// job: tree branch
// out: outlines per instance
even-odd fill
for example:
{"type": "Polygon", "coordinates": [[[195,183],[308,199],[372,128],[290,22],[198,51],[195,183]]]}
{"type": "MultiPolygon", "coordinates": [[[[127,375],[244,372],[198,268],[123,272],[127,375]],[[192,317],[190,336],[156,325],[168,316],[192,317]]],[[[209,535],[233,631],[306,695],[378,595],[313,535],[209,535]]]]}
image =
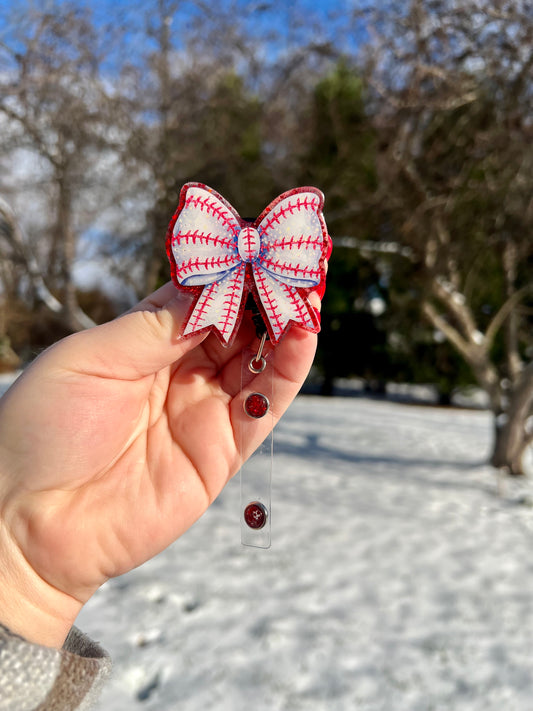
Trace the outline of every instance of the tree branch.
{"type": "Polygon", "coordinates": [[[485,333],[485,340],[487,349],[491,348],[495,337],[498,331],[502,326],[506,319],[513,310],[526,295],[533,292],[533,284],[528,284],[515,292],[504,302],[491,321],[485,333]]]}
{"type": "Polygon", "coordinates": [[[472,347],[459,333],[453,326],[448,323],[443,316],[439,314],[433,305],[425,299],[422,303],[422,313],[428,320],[432,326],[442,332],[447,339],[466,360],[470,363],[472,359],[472,347]]]}
{"type": "Polygon", "coordinates": [[[391,241],[385,242],[381,241],[361,240],[357,238],[348,236],[333,237],[333,243],[335,247],[343,247],[351,249],[356,249],[362,252],[368,252],[382,254],[395,254],[414,262],[416,260],[414,251],[410,247],[401,245],[400,243],[391,241]]]}
{"type": "Polygon", "coordinates": [[[9,107],[4,104],[0,104],[0,111],[4,113],[8,118],[19,123],[23,129],[34,141],[38,147],[41,154],[56,168],[60,167],[60,164],[56,157],[50,151],[44,142],[42,137],[31,122],[27,121],[25,117],[20,115],[9,107]]]}
{"type": "Polygon", "coordinates": [[[487,357],[487,351],[482,346],[464,339],[456,329],[441,316],[430,302],[425,300],[421,307],[423,314],[434,327],[440,330],[452,345],[470,366],[479,384],[488,394],[494,412],[501,412],[501,393],[498,374],[496,369],[487,357]]]}
{"type": "MultiPolygon", "coordinates": [[[[38,299],[42,301],[49,310],[56,314],[64,312],[64,306],[50,291],[46,285],[44,278],[33,253],[27,249],[21,230],[13,210],[6,201],[0,198],[0,222],[4,223],[3,234],[24,265],[34,292],[38,299]]],[[[75,316],[81,328],[89,328],[95,325],[94,321],[78,307],[75,312],[75,316]]]]}
{"type": "Polygon", "coordinates": [[[460,292],[450,283],[437,276],[431,280],[431,289],[436,298],[443,303],[462,328],[463,336],[470,343],[479,348],[484,342],[484,337],[477,327],[469,307],[463,294],[460,292]]]}

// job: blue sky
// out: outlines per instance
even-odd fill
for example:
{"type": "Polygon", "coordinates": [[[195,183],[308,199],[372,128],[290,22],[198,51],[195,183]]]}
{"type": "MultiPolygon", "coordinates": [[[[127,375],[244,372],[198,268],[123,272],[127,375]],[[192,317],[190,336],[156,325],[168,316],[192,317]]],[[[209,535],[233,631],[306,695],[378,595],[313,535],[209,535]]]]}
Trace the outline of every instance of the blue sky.
{"type": "MultiPolygon", "coordinates": [[[[202,1],[210,14],[215,13],[224,15],[229,27],[232,22],[231,8],[236,8],[239,15],[234,21],[242,23],[249,38],[256,39],[261,45],[262,55],[265,59],[284,53],[290,48],[306,45],[311,41],[328,42],[341,51],[352,51],[357,43],[361,41],[361,33],[347,30],[351,7],[373,3],[377,0],[269,0],[220,0],[215,3],[204,0],[179,0],[176,4],[178,8],[172,27],[172,43],[178,50],[187,36],[188,23],[203,16],[197,5],[202,1]]],[[[136,55],[144,58],[155,45],[147,34],[147,24],[157,22],[157,10],[158,0],[138,0],[0,0],[0,40],[12,45],[15,40],[14,32],[23,30],[24,20],[32,9],[39,12],[60,12],[68,7],[89,9],[97,26],[101,28],[100,39],[105,71],[112,73],[125,57],[134,64],[136,55]],[[106,32],[111,27],[128,28],[122,37],[124,43],[120,49],[106,39],[106,32]]]]}
{"type": "MultiPolygon", "coordinates": [[[[216,3],[204,2],[207,6],[224,12],[234,5],[241,11],[241,19],[245,19],[247,29],[253,35],[259,35],[272,26],[279,32],[295,32],[294,18],[290,14],[295,7],[302,9],[298,14],[307,25],[319,22],[324,32],[329,33],[346,25],[346,17],[351,6],[361,5],[361,0],[295,0],[291,2],[284,0],[220,0],[216,3]]],[[[22,18],[28,9],[52,12],[60,10],[68,5],[82,8],[90,8],[97,23],[102,26],[126,21],[133,26],[144,23],[144,19],[157,4],[157,0],[145,0],[141,3],[137,0],[3,0],[0,4],[0,28],[5,22],[5,18],[13,12],[19,13],[22,18]]],[[[199,13],[194,0],[181,0],[178,4],[178,16],[184,20],[199,13]]]]}
{"type": "MultiPolygon", "coordinates": [[[[44,11],[53,11],[67,5],[90,8],[99,22],[103,23],[126,14],[131,18],[141,16],[146,9],[156,5],[148,1],[141,3],[136,0],[4,0],[0,4],[0,17],[14,10],[23,11],[26,7],[44,11]]],[[[263,16],[277,17],[281,24],[287,13],[296,3],[288,3],[283,0],[235,0],[235,3],[230,0],[220,0],[216,4],[217,8],[225,9],[236,3],[243,13],[253,15],[260,23],[263,16]]],[[[297,4],[302,8],[307,16],[320,18],[327,23],[331,21],[331,14],[346,12],[355,4],[352,0],[297,0],[297,4]]],[[[191,11],[194,3],[189,0],[182,0],[179,4],[179,14],[186,14],[191,11]]]]}

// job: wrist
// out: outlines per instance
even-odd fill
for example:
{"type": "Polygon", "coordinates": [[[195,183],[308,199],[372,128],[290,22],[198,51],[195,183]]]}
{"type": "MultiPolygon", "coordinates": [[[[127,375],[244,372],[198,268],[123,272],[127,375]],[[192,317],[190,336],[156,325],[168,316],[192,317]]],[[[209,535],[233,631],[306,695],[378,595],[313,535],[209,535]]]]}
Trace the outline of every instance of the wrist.
{"type": "Polygon", "coordinates": [[[80,602],[50,585],[34,571],[0,522],[0,622],[12,632],[19,635],[30,642],[50,647],[61,648],[82,606],[80,602]]]}

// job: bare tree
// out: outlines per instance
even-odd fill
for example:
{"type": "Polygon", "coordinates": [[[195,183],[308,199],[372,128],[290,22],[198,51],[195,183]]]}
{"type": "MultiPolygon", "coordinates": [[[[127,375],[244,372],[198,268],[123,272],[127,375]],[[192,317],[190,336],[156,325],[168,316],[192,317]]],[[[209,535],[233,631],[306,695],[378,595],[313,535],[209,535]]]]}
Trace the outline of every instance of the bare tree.
{"type": "Polygon", "coordinates": [[[366,54],[366,76],[373,93],[371,108],[381,147],[378,163],[379,188],[372,198],[382,211],[383,221],[402,247],[407,247],[415,268],[413,274],[419,289],[422,314],[432,326],[440,331],[469,365],[479,385],[487,392],[495,419],[492,464],[515,474],[524,473],[524,453],[533,440],[530,417],[533,413],[533,340],[531,331],[533,260],[533,132],[529,109],[533,88],[533,9],[524,2],[487,3],[475,0],[411,0],[407,9],[390,6],[374,10],[368,25],[374,35],[366,54]]]}
{"type": "Polygon", "coordinates": [[[80,235],[105,201],[105,176],[100,166],[120,145],[119,130],[115,121],[115,104],[113,96],[99,74],[99,64],[97,34],[86,13],[71,8],[63,13],[29,13],[19,31],[14,26],[11,41],[1,45],[0,112],[5,128],[2,155],[10,157],[12,168],[23,151],[26,156],[35,156],[25,176],[27,194],[38,192],[46,208],[30,222],[26,213],[21,215],[22,221],[39,228],[38,234],[29,231],[26,239],[13,222],[8,241],[12,250],[24,263],[35,294],[54,312],[58,312],[65,325],[73,331],[93,324],[77,303],[74,269],[80,235]],[[32,174],[31,166],[39,165],[39,175],[32,174]]]}

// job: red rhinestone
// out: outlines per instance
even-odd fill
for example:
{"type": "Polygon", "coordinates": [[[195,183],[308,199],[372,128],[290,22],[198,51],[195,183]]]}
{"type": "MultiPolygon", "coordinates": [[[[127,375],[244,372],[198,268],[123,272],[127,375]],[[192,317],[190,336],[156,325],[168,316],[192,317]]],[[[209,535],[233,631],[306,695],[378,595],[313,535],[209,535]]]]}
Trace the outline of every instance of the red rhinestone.
{"type": "Polygon", "coordinates": [[[266,523],[268,514],[266,509],[260,502],[252,502],[245,507],[244,514],[244,520],[249,527],[253,529],[262,529],[266,523]]]}
{"type": "Polygon", "coordinates": [[[267,397],[260,393],[251,393],[246,399],[244,405],[244,409],[247,415],[253,418],[262,418],[267,412],[269,408],[269,401],[267,397]]]}

